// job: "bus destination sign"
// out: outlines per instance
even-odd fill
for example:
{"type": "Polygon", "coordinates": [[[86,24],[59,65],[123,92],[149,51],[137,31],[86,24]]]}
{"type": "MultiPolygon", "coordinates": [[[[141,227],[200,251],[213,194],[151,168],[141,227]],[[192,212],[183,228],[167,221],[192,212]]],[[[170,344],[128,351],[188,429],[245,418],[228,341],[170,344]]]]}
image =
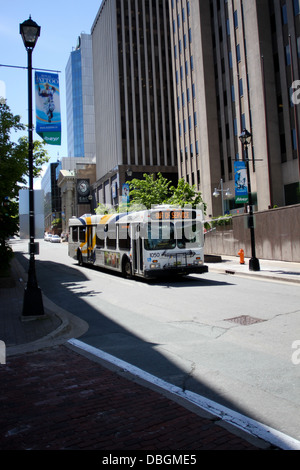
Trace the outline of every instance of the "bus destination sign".
{"type": "Polygon", "coordinates": [[[196,217],[196,212],[194,211],[182,210],[172,210],[168,211],[157,211],[151,212],[151,219],[154,220],[158,221],[165,220],[194,220],[196,217]]]}

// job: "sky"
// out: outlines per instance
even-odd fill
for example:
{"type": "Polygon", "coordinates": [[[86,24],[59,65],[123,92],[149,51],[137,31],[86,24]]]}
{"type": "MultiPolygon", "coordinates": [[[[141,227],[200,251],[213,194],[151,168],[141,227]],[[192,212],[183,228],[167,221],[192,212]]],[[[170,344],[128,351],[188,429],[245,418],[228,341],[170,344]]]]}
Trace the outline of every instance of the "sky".
{"type": "MultiPolygon", "coordinates": [[[[78,36],[82,33],[90,34],[91,28],[103,0],[87,0],[75,2],[70,0],[53,0],[47,3],[36,0],[14,0],[10,2],[4,0],[0,0],[1,5],[0,12],[0,95],[5,97],[12,113],[21,116],[21,122],[26,125],[28,121],[28,100],[27,63],[27,53],[21,36],[19,32],[19,25],[30,17],[41,27],[41,32],[32,56],[32,68],[47,69],[59,73],[61,115],[62,123],[62,142],[60,146],[45,145],[46,150],[51,158],[50,162],[56,162],[58,158],[67,156],[66,94],[65,81],[65,69],[71,52],[76,47],[78,36]],[[20,69],[6,66],[25,67],[20,69]]],[[[14,142],[22,135],[27,135],[26,131],[19,134],[12,134],[11,138],[14,142]]],[[[33,89],[33,122],[35,126],[35,102],[33,89]]],[[[42,139],[34,132],[34,140],[42,139]]],[[[35,181],[35,187],[39,188],[40,180],[35,181]]]]}

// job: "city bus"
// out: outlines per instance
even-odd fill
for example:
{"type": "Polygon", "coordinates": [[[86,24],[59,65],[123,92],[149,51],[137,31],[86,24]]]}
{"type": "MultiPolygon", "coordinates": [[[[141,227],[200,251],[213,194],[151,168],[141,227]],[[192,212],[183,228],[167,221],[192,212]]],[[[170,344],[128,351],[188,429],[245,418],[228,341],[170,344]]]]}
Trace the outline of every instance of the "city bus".
{"type": "Polygon", "coordinates": [[[86,214],[78,218],[74,217],[69,220],[69,229],[68,252],[69,256],[78,261],[79,265],[92,265],[120,272],[126,277],[134,277],[153,278],[175,274],[206,273],[208,269],[204,262],[204,230],[203,213],[202,209],[178,208],[170,206],[157,206],[151,209],[132,212],[97,215],[86,214]]]}

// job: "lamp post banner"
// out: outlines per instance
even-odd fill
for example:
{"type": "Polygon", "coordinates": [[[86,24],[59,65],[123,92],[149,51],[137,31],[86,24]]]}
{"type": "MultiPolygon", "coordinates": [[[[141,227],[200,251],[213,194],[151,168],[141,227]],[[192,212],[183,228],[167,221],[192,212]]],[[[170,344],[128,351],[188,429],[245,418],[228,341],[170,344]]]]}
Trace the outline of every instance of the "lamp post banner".
{"type": "Polygon", "coordinates": [[[234,163],[235,185],[235,202],[238,203],[247,203],[249,202],[248,191],[248,183],[246,165],[244,161],[236,161],[234,163]]]}
{"type": "Polygon", "coordinates": [[[45,72],[35,72],[35,85],[36,107],[36,133],[44,140],[46,144],[53,145],[61,145],[61,123],[60,100],[59,79],[58,74],[56,74],[45,72]]]}

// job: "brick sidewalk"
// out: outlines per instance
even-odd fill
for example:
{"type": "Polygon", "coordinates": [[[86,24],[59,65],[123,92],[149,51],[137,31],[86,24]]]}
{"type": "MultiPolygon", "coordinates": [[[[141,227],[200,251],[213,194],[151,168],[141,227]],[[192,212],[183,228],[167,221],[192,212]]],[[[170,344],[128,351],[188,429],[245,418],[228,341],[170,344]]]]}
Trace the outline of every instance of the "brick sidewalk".
{"type": "Polygon", "coordinates": [[[214,418],[209,419],[189,410],[159,393],[125,378],[63,345],[36,352],[10,357],[5,365],[0,365],[1,397],[0,428],[0,450],[65,450],[171,450],[175,451],[186,450],[255,450],[259,449],[235,430],[229,431],[222,425],[222,421],[214,418]]]}

